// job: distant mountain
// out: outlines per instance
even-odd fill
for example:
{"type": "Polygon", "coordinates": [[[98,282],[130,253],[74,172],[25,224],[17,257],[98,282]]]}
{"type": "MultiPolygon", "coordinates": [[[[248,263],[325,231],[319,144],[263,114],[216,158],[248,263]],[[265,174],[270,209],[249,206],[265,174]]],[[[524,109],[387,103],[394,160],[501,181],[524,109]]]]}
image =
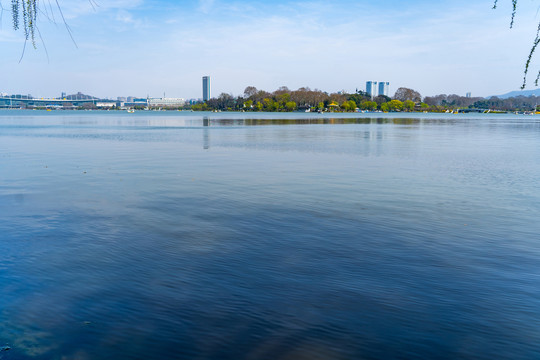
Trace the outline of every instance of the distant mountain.
{"type": "MultiPolygon", "coordinates": [[[[527,97],[532,96],[540,96],[540,89],[536,89],[534,90],[514,91],[501,95],[493,95],[501,99],[504,99],[512,97],[523,96],[527,97]]],[[[490,96],[491,97],[486,97],[488,98],[492,97],[490,96]]]]}

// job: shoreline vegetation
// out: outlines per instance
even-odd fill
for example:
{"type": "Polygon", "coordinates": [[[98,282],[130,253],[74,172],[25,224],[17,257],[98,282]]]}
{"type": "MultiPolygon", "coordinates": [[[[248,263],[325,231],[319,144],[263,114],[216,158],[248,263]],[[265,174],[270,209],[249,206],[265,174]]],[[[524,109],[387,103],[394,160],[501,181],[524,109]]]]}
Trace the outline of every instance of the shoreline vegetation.
{"type": "Polygon", "coordinates": [[[506,98],[492,97],[488,98],[441,94],[439,95],[422,97],[420,93],[412,89],[403,87],[397,89],[393,97],[383,95],[373,96],[363,91],[357,91],[353,93],[341,92],[331,93],[305,87],[293,91],[283,85],[273,92],[262,91],[252,86],[247,86],[243,94],[235,97],[231,94],[223,93],[206,101],[193,101],[172,106],[160,105],[153,105],[146,99],[140,104],[126,104],[107,100],[107,106],[100,106],[100,99],[83,94],[71,95],[76,99],[71,102],[67,101],[59,106],[49,106],[11,107],[40,110],[127,110],[131,112],[137,110],[189,111],[234,112],[296,112],[343,113],[366,112],[422,112],[445,113],[503,113],[514,112],[531,114],[540,113],[540,96],[518,96],[506,98]],[[75,103],[82,96],[86,102],[82,104],[75,103]]]}
{"type": "Polygon", "coordinates": [[[191,105],[189,109],[196,111],[220,111],[283,112],[299,111],[312,112],[437,112],[441,113],[456,112],[486,112],[495,113],[512,111],[529,112],[536,112],[540,98],[519,96],[514,98],[504,99],[493,97],[487,99],[480,97],[465,97],[453,94],[449,95],[444,94],[422,98],[421,94],[413,89],[403,87],[398,88],[393,98],[383,95],[374,97],[363,91],[357,91],[351,94],[345,92],[329,93],[304,87],[292,91],[284,86],[271,93],[249,86],[244,91],[243,96],[234,97],[229,94],[223,93],[207,101],[191,105]]]}
{"type": "Polygon", "coordinates": [[[284,86],[271,93],[263,90],[259,90],[251,85],[244,90],[243,96],[234,97],[230,94],[222,93],[217,97],[201,103],[191,105],[191,110],[198,111],[227,111],[262,112],[290,112],[294,111],[315,112],[344,112],[377,111],[389,112],[394,111],[411,111],[428,109],[429,105],[422,103],[419,94],[415,92],[405,94],[398,90],[394,98],[382,95],[373,98],[368,94],[362,91],[357,91],[351,95],[345,92],[329,93],[304,87],[297,90],[290,90],[284,86]]]}

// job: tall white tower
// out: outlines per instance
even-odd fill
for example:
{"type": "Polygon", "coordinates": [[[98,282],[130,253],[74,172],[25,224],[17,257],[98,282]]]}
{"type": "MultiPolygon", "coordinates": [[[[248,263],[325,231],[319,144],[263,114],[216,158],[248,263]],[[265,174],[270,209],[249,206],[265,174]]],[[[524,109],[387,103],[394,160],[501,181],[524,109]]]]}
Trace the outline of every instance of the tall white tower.
{"type": "Polygon", "coordinates": [[[389,96],[389,82],[379,82],[378,94],[381,95],[389,96]]]}
{"type": "Polygon", "coordinates": [[[377,90],[377,82],[375,81],[367,81],[366,84],[366,93],[371,96],[372,99],[378,95],[377,90]]]}

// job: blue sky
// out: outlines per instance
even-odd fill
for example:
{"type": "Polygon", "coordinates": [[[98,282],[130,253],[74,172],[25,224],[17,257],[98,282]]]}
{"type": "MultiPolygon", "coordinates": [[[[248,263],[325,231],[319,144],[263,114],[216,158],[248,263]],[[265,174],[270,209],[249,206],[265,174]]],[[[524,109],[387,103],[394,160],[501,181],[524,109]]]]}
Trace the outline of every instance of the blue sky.
{"type": "MultiPolygon", "coordinates": [[[[55,23],[50,21],[51,9],[40,13],[40,29],[48,55],[39,41],[36,50],[29,47],[20,63],[23,41],[22,33],[12,31],[8,0],[0,0],[4,8],[0,33],[0,93],[29,93],[35,96],[57,96],[63,91],[70,93],[79,91],[101,97],[136,96],[201,98],[201,76],[212,76],[212,96],[225,92],[239,96],[247,85],[271,91],[282,85],[294,89],[304,86],[330,91],[364,89],[366,80],[389,81],[391,94],[400,86],[413,88],[426,95],[472,92],[473,96],[486,96],[518,89],[521,84],[523,68],[540,17],[537,0],[520,0],[514,29],[510,30],[511,0],[499,0],[498,10],[492,10],[492,0],[461,1],[389,0],[370,1],[306,0],[251,1],[199,0],[188,1],[130,0],[58,0],[72,32],[76,47],[63,25],[58,10],[53,9],[55,23]]],[[[536,59],[532,65],[534,74],[539,67],[536,59]]],[[[42,6],[49,5],[48,0],[41,0],[42,6]]]]}

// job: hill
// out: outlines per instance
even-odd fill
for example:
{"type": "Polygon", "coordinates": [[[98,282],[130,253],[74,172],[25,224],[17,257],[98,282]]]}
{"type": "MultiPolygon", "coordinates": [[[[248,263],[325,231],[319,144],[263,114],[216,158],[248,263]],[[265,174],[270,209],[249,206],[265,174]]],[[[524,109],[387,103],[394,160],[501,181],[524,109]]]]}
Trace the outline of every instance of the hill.
{"type": "MultiPolygon", "coordinates": [[[[540,96],[540,89],[537,89],[533,90],[525,90],[508,92],[508,93],[501,95],[493,95],[501,99],[506,99],[512,97],[523,96],[527,97],[532,96],[540,96]]],[[[491,97],[486,97],[489,98],[491,97]]]]}

